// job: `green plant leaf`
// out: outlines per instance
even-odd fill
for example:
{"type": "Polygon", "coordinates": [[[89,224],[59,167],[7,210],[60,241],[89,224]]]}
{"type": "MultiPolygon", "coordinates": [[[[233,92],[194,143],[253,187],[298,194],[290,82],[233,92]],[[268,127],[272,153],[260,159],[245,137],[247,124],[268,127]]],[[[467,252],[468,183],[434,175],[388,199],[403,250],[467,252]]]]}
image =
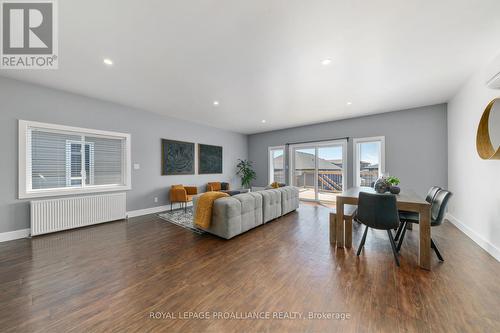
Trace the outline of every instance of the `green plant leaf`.
{"type": "Polygon", "coordinates": [[[252,180],[256,179],[256,173],[253,169],[253,162],[251,161],[238,159],[238,162],[236,166],[237,170],[237,174],[241,179],[241,183],[243,187],[250,187],[252,180]]]}

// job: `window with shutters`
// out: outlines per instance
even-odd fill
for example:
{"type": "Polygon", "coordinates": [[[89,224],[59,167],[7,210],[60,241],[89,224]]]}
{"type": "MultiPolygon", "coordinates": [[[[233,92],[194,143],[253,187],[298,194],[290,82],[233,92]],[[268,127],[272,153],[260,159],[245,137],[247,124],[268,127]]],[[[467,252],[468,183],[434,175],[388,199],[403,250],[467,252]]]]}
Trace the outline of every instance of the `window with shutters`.
{"type": "Polygon", "coordinates": [[[19,120],[19,198],[27,198],[121,190],[130,190],[130,134],[102,131],[19,120]]]}

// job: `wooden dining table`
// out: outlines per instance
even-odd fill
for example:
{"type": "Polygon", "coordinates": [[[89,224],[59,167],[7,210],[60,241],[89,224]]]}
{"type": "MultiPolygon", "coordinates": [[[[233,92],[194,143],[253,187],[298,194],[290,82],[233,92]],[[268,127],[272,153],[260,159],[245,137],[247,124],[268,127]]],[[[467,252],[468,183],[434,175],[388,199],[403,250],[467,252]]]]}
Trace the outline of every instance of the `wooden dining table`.
{"type": "MultiPolygon", "coordinates": [[[[431,205],[411,190],[402,190],[400,194],[396,195],[398,209],[401,210],[419,213],[419,254],[418,259],[420,267],[430,271],[431,238],[430,223],[431,205]]],[[[345,248],[345,242],[344,209],[344,205],[357,205],[360,192],[376,193],[372,187],[353,187],[344,191],[336,197],[336,229],[336,246],[340,248],[345,248]]]]}

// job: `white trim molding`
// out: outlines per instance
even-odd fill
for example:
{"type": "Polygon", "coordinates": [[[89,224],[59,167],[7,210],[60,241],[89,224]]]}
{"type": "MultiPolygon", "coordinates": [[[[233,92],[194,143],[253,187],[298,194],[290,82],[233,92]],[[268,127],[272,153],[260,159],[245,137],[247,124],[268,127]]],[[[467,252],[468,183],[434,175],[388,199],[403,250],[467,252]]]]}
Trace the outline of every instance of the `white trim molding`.
{"type": "MultiPolygon", "coordinates": [[[[165,205],[143,209],[130,211],[126,212],[126,219],[145,215],[154,214],[170,210],[170,205],[165,205]]],[[[8,232],[0,233],[0,242],[4,242],[19,239],[25,238],[29,238],[31,234],[31,228],[23,229],[8,232]]]]}
{"type": "Polygon", "coordinates": [[[23,229],[7,232],[0,233],[0,242],[4,242],[18,239],[27,238],[30,236],[30,230],[28,227],[27,229],[23,229]]]}
{"type": "MultiPolygon", "coordinates": [[[[170,205],[171,204],[167,205],[153,207],[142,209],[137,210],[129,211],[126,213],[127,219],[130,218],[141,216],[145,215],[154,214],[170,210],[170,205]]],[[[178,208],[179,207],[175,208],[178,209],[178,208]]]]}
{"type": "Polygon", "coordinates": [[[164,206],[160,206],[143,209],[128,211],[126,214],[127,219],[130,218],[146,215],[151,214],[153,214],[168,210],[170,209],[170,205],[166,205],[164,206]]]}
{"type": "Polygon", "coordinates": [[[467,236],[478,245],[492,256],[498,261],[500,262],[500,249],[484,238],[480,235],[451,214],[447,213],[445,217],[448,221],[454,225],[467,236]]]}

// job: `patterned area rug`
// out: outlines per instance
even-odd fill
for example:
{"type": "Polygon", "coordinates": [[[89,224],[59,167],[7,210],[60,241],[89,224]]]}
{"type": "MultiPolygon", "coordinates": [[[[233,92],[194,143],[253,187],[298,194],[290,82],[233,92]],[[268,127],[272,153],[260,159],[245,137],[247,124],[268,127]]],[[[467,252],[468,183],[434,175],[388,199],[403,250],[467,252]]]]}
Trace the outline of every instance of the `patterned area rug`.
{"type": "Polygon", "coordinates": [[[160,218],[169,222],[190,230],[198,234],[202,234],[206,232],[196,228],[193,221],[193,207],[188,207],[185,212],[183,208],[170,211],[163,212],[158,214],[160,218]]]}

